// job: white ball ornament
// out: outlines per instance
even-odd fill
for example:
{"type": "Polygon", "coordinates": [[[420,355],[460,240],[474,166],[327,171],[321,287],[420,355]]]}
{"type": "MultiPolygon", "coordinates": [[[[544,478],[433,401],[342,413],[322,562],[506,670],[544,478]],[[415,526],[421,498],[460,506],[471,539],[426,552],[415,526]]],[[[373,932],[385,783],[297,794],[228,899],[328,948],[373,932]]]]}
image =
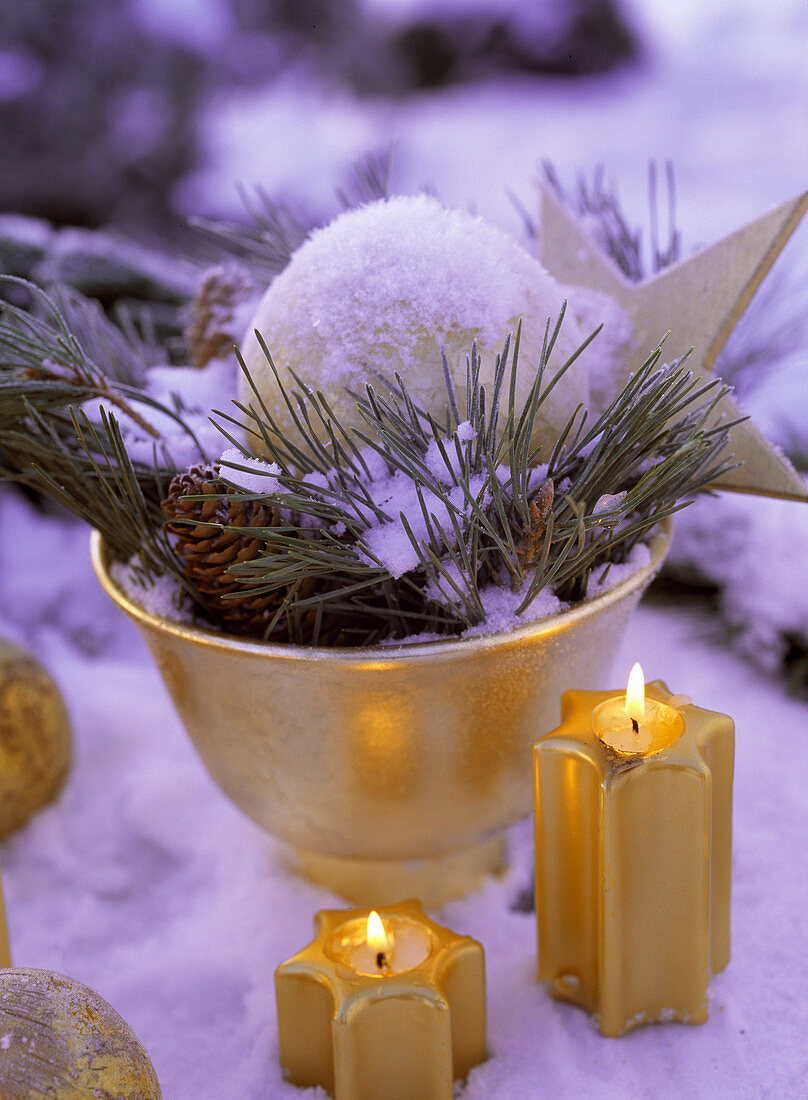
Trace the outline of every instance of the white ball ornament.
{"type": "MultiPolygon", "coordinates": [[[[254,383],[284,433],[295,433],[270,367],[253,333],[260,331],[286,388],[296,389],[292,370],[313,390],[322,390],[343,425],[359,426],[363,423],[347,390],[362,390],[364,383],[399,372],[417,403],[440,416],[447,402],[440,352],[445,353],[461,409],[466,385],[466,361],[475,340],[482,362],[481,379],[490,394],[496,356],[521,319],[522,333],[517,376],[517,399],[521,405],[536,374],[548,318],[552,331],[566,295],[546,270],[511,238],[482,219],[462,211],[445,209],[432,197],[422,195],[384,200],[344,213],[309,237],[263,294],[241,348],[254,383]]],[[[538,435],[549,458],[549,449],[577,405],[588,400],[586,353],[567,372],[539,412],[538,435]]],[[[588,335],[570,312],[565,319],[546,376],[548,380],[588,335]]],[[[245,378],[239,396],[247,404],[255,402],[245,378]]]]}

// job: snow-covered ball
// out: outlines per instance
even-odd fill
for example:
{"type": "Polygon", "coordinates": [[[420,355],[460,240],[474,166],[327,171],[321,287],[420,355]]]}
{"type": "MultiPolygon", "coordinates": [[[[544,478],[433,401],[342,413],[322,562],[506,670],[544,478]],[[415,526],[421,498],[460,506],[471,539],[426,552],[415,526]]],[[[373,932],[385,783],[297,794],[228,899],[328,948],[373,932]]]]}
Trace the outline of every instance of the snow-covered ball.
{"type": "MultiPolygon", "coordinates": [[[[490,391],[496,356],[521,319],[522,334],[517,376],[517,398],[522,402],[536,374],[548,317],[553,328],[566,294],[539,262],[499,229],[464,211],[445,209],[432,197],[422,195],[384,200],[344,213],[309,237],[264,293],[241,348],[255,384],[283,431],[294,432],[270,367],[254,335],[255,328],[262,334],[285,386],[295,389],[291,369],[312,389],[323,391],[343,425],[362,424],[348,389],[362,390],[364,383],[399,372],[417,403],[440,416],[447,402],[440,352],[445,353],[461,407],[466,385],[466,360],[476,340],[482,363],[481,379],[490,391]]],[[[539,427],[542,444],[549,447],[579,403],[588,398],[587,357],[583,356],[566,374],[540,410],[539,427]]],[[[565,318],[546,378],[566,360],[587,335],[570,311],[565,318]]],[[[240,396],[246,404],[255,400],[244,379],[240,396]]]]}

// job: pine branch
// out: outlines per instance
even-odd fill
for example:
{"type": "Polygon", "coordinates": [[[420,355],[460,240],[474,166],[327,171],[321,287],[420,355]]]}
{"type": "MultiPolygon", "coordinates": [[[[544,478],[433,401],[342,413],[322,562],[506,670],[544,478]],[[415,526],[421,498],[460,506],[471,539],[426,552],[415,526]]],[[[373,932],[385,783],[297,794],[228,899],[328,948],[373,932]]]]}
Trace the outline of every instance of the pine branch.
{"type": "Polygon", "coordinates": [[[262,188],[256,188],[254,196],[240,188],[240,197],[251,223],[246,226],[222,220],[197,217],[190,219],[190,224],[203,232],[229,254],[241,260],[265,282],[286,267],[293,254],[317,224],[316,220],[289,206],[272,199],[262,188]]]}
{"type": "MultiPolygon", "coordinates": [[[[385,631],[455,633],[484,619],[482,589],[489,584],[507,585],[523,594],[519,614],[550,584],[563,600],[583,599],[590,576],[625,558],[632,547],[660,520],[684,505],[682,500],[731,467],[722,458],[730,425],[708,426],[710,413],[725,390],[718,382],[701,385],[694,380],[683,361],[661,368],[659,348],[590,427],[583,413],[575,414],[561,434],[544,476],[536,470],[537,453],[531,442],[536,418],[545,400],[596,332],[561,367],[551,367],[564,312],[547,330],[538,370],[522,407],[515,400],[519,339],[507,342],[496,362],[491,397],[479,381],[481,370],[476,348],[471,348],[462,400],[447,382],[446,420],[440,423],[416,404],[400,376],[354,395],[365,426],[350,430],[340,425],[324,395],[311,392],[298,378],[291,392],[274,371],[282,401],[294,416],[300,442],[291,445],[261,402],[244,408],[245,426],[280,471],[278,492],[247,495],[292,517],[287,526],[258,533],[266,545],[260,557],[230,567],[228,574],[255,593],[316,578],[320,583],[304,605],[346,615],[358,638],[386,636],[385,631]],[[372,453],[383,478],[404,477],[414,486],[420,515],[393,514],[378,504],[370,471],[372,453]],[[398,525],[412,548],[413,566],[395,576],[374,548],[373,535],[380,525],[398,525]]],[[[222,500],[247,499],[238,485],[238,463],[222,500]]],[[[246,464],[251,452],[241,447],[246,464]]]]}
{"type": "Polygon", "coordinates": [[[176,468],[164,448],[162,434],[148,419],[151,410],[174,421],[198,444],[180,412],[164,405],[122,379],[141,381],[154,359],[154,348],[136,329],[120,330],[96,305],[73,290],[56,286],[52,295],[23,280],[3,277],[7,281],[24,287],[32,294],[33,310],[25,310],[11,304],[4,305],[0,323],[0,476],[42,493],[101,531],[121,558],[136,557],[145,576],[153,578],[167,572],[176,576],[186,589],[192,588],[161,532],[162,520],[159,503],[176,468]],[[153,462],[131,461],[119,424],[109,409],[114,407],[153,440],[153,462]],[[107,374],[97,363],[103,355],[113,374],[107,374]]]}
{"type": "MultiPolygon", "coordinates": [[[[535,443],[537,419],[553,390],[600,331],[596,329],[566,361],[558,362],[557,347],[565,312],[547,322],[540,359],[524,402],[516,402],[520,332],[505,342],[486,388],[477,347],[468,352],[465,386],[455,388],[444,359],[445,407],[435,414],[420,407],[401,378],[374,376],[353,396],[362,426],[343,425],[326,393],[311,391],[301,376],[286,385],[258,337],[295,433],[285,435],[243,365],[253,399],[216,413],[220,430],[240,457],[224,462],[202,497],[182,496],[181,501],[224,502],[235,507],[175,516],[167,536],[160,504],[175,470],[158,427],[170,416],[193,438],[181,405],[169,410],[143,389],[147,368],[159,360],[159,346],[131,318],[116,324],[76,293],[59,289],[51,296],[24,282],[35,301],[30,311],[9,304],[0,319],[0,474],[44,492],[99,529],[119,558],[136,557],[144,579],[171,574],[206,610],[176,533],[191,524],[204,545],[209,531],[234,547],[243,538],[260,549],[230,557],[221,603],[271,595],[256,620],[265,636],[298,644],[371,644],[389,638],[457,634],[484,621],[486,588],[494,584],[513,590],[522,615],[545,587],[568,602],[585,598],[592,578],[599,580],[656,524],[732,466],[723,457],[730,425],[709,419],[724,389],[718,382],[700,386],[682,361],[662,368],[659,348],[594,423],[581,408],[564,425],[550,454],[542,454],[535,443]],[[153,462],[133,461],[112,406],[153,439],[153,462]],[[255,453],[263,453],[272,466],[272,492],[247,491],[238,484],[245,471],[255,480],[255,453]],[[395,493],[402,483],[409,489],[406,507],[395,493]]],[[[260,194],[252,231],[234,230],[229,243],[268,271],[282,267],[309,230],[260,194]]],[[[591,188],[580,182],[577,203],[603,227],[603,239],[628,274],[640,272],[640,236],[632,233],[599,176],[591,188]]],[[[679,247],[671,222],[667,246],[659,246],[654,196],[651,246],[654,265],[665,266],[679,247]]],[[[386,188],[389,164],[378,162],[357,178],[359,189],[386,188]]]]}
{"type": "Polygon", "coordinates": [[[388,198],[391,192],[391,185],[393,150],[389,145],[384,151],[370,154],[352,165],[349,187],[337,189],[337,196],[344,210],[353,209],[360,205],[388,198]]]}
{"type": "MultiPolygon", "coordinates": [[[[216,219],[198,217],[190,219],[190,224],[201,231],[229,255],[242,261],[261,284],[285,269],[293,254],[314,230],[325,223],[299,204],[295,206],[272,198],[263,188],[255,187],[253,194],[243,188],[239,189],[241,201],[248,218],[247,225],[216,219]]],[[[347,210],[389,196],[393,149],[368,155],[351,166],[351,178],[347,187],[336,189],[336,197],[342,209],[347,210]]]]}
{"type": "MultiPolygon", "coordinates": [[[[82,410],[70,410],[70,419],[78,446],[77,453],[68,449],[48,421],[33,407],[28,408],[31,431],[22,435],[20,442],[27,444],[29,476],[26,483],[35,487],[78,517],[100,531],[116,556],[124,560],[135,558],[135,570],[147,582],[166,574],[173,575],[184,590],[195,597],[195,591],[175,557],[163,532],[159,503],[166,486],[157,466],[147,473],[142,466],[137,469],[128,456],[119,425],[113,415],[101,409],[100,424],[93,424],[82,410]],[[145,491],[144,484],[152,491],[150,495],[145,491]]],[[[7,477],[10,472],[0,467],[0,476],[7,477]]],[[[9,450],[7,440],[3,438],[3,450],[9,450]]]]}

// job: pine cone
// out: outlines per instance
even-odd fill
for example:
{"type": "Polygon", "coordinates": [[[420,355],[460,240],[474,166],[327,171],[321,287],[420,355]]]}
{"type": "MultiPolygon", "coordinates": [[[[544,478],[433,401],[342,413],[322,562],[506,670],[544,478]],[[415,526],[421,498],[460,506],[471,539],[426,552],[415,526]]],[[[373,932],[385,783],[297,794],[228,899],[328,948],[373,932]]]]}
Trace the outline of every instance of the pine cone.
{"type": "Polygon", "coordinates": [[[224,571],[232,564],[257,558],[263,545],[257,538],[212,526],[222,524],[245,527],[263,527],[278,524],[277,513],[254,501],[227,501],[214,499],[190,500],[185,497],[203,495],[210,498],[227,490],[226,485],[218,479],[214,467],[198,465],[176,475],[170,484],[168,496],[160,505],[169,518],[166,530],[175,537],[174,550],[184,564],[186,573],[198,591],[206,609],[217,624],[231,633],[260,635],[273,611],[283,597],[283,592],[254,596],[247,592],[241,600],[222,600],[224,594],[245,589],[224,571]]]}
{"type": "MultiPolygon", "coordinates": [[[[185,573],[195,586],[207,611],[214,622],[228,633],[264,638],[268,624],[287,594],[287,588],[279,588],[270,593],[252,594],[225,572],[230,565],[256,559],[265,544],[259,538],[229,530],[222,530],[218,525],[260,528],[280,525],[280,517],[277,510],[251,500],[213,500],[215,495],[227,492],[227,487],[217,476],[213,466],[196,465],[172,478],[167,498],[160,505],[169,518],[166,524],[167,531],[174,536],[174,550],[185,566],[185,573]],[[222,599],[229,593],[245,593],[237,598],[222,599]],[[183,498],[203,495],[209,499],[192,500],[183,498]]],[[[318,634],[318,644],[338,644],[339,622],[333,615],[324,615],[318,634]]],[[[297,597],[304,598],[315,590],[316,582],[308,579],[298,588],[297,597]]],[[[285,641],[287,625],[283,617],[269,637],[285,641]]],[[[303,618],[303,629],[314,630],[316,615],[312,611],[303,618]]]]}
{"type": "Polygon", "coordinates": [[[237,318],[238,309],[253,291],[253,283],[248,271],[237,263],[212,267],[205,272],[192,302],[190,320],[185,332],[191,365],[195,367],[203,367],[212,359],[227,353],[241,335],[237,318]]]}

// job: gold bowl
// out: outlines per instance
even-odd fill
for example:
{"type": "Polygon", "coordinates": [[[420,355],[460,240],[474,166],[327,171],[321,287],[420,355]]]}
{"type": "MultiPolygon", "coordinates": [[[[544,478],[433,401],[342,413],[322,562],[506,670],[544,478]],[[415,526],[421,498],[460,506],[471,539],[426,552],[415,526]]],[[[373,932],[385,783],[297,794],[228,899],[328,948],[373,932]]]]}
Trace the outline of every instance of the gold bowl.
{"type": "Polygon", "coordinates": [[[98,533],[92,535],[93,566],[106,592],[137,624],[160,670],[180,716],[206,768],[223,792],[249,817],[292,847],[303,873],[359,906],[378,906],[416,895],[429,907],[462,894],[505,865],[504,829],[531,811],[531,753],[534,740],[558,725],[560,694],[569,688],[602,689],[628,618],[663,561],[671,538],[671,521],[664,522],[653,538],[650,563],[602,595],[555,615],[501,634],[406,645],[335,649],[292,646],[251,641],[150,614],[117,586],[108,569],[109,555],[98,533]]]}

